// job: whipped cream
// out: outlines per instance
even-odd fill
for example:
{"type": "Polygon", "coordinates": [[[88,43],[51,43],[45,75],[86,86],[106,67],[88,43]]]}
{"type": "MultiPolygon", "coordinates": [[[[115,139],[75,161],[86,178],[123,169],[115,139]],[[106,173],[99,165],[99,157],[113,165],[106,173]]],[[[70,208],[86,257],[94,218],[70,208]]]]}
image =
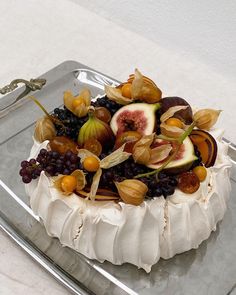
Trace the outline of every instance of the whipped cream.
{"type": "MultiPolygon", "coordinates": [[[[188,195],[176,189],[175,194],[166,198],[160,197],[145,201],[139,206],[109,201],[92,201],[81,198],[74,194],[66,197],[54,187],[52,180],[43,171],[39,178],[26,185],[26,191],[30,198],[30,204],[33,210],[41,219],[49,235],[58,238],[62,244],[76,250],[89,258],[102,262],[106,260],[118,265],[128,262],[142,268],[147,272],[151,272],[151,267],[161,258],[168,259],[179,253],[198,247],[202,241],[208,238],[211,232],[216,229],[216,225],[223,217],[227,207],[227,201],[231,187],[229,177],[229,172],[231,165],[227,152],[227,145],[220,141],[222,131],[216,130],[213,134],[217,139],[218,153],[215,165],[207,169],[207,179],[202,182],[198,191],[193,194],[188,195]]],[[[47,147],[48,141],[41,143],[35,141],[29,156],[35,159],[41,148],[47,147]]]]}

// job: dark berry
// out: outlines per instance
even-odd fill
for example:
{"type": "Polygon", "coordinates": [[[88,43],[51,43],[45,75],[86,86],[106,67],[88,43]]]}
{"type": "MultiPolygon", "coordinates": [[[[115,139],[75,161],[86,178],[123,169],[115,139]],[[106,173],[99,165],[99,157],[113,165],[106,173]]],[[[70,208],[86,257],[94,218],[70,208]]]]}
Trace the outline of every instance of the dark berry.
{"type": "Polygon", "coordinates": [[[50,165],[46,167],[45,170],[45,171],[51,175],[53,175],[54,171],[54,167],[50,165]]]}
{"type": "Polygon", "coordinates": [[[159,171],[158,177],[159,179],[163,179],[167,177],[166,173],[162,171],[160,173],[159,171]]]}
{"type": "Polygon", "coordinates": [[[169,183],[170,185],[176,187],[178,183],[177,179],[173,178],[170,178],[169,183]]]}
{"type": "Polygon", "coordinates": [[[47,150],[45,149],[41,149],[39,154],[42,156],[48,155],[47,154],[47,150]]]}
{"type": "Polygon", "coordinates": [[[69,175],[70,174],[70,170],[67,168],[66,167],[63,171],[64,176],[65,175],[69,175]]]}
{"type": "Polygon", "coordinates": [[[69,160],[70,160],[71,163],[77,163],[78,162],[78,158],[77,155],[72,153],[72,155],[71,155],[69,160]]]}
{"type": "Polygon", "coordinates": [[[159,197],[163,194],[162,189],[162,188],[158,186],[159,187],[156,187],[153,193],[154,195],[154,197],[159,197]]]}
{"type": "Polygon", "coordinates": [[[29,175],[25,175],[22,177],[22,181],[25,183],[30,183],[32,179],[29,175]]]}
{"type": "Polygon", "coordinates": [[[162,187],[162,192],[164,197],[166,197],[170,195],[174,194],[175,190],[176,189],[172,186],[166,186],[162,187]]]}
{"type": "Polygon", "coordinates": [[[24,168],[29,166],[29,162],[24,160],[24,161],[21,162],[21,167],[24,168]]]}

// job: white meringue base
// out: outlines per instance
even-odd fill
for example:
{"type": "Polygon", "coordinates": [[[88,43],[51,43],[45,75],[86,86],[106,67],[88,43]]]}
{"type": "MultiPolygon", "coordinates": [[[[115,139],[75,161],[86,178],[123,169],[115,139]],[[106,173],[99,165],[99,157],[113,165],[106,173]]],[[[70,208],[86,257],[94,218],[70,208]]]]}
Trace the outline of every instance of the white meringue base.
{"type": "MultiPolygon", "coordinates": [[[[142,268],[147,272],[151,272],[151,267],[161,258],[168,259],[179,253],[198,247],[202,241],[208,238],[211,232],[216,229],[216,225],[223,217],[227,207],[227,202],[231,187],[229,177],[229,172],[231,164],[227,154],[227,145],[217,141],[218,147],[218,154],[215,166],[207,169],[208,173],[206,180],[201,185],[198,191],[188,196],[177,189],[174,194],[166,199],[162,197],[143,202],[139,207],[123,203],[97,201],[93,202],[81,198],[74,194],[67,197],[54,188],[51,179],[42,172],[40,178],[26,185],[26,191],[30,198],[30,204],[33,210],[42,220],[49,236],[58,237],[62,244],[72,248],[91,259],[96,259],[102,262],[106,260],[118,265],[128,262],[142,268]]],[[[41,144],[34,142],[30,156],[35,158],[41,149],[49,143],[46,141],[41,144]]]]}

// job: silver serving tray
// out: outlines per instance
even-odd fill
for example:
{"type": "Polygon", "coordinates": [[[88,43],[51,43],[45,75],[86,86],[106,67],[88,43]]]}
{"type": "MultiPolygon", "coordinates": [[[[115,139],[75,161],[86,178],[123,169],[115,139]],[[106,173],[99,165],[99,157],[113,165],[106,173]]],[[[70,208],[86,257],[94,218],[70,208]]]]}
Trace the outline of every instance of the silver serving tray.
{"type": "MultiPolygon", "coordinates": [[[[216,231],[212,233],[209,239],[203,242],[197,250],[192,250],[174,257],[168,260],[161,259],[152,269],[151,273],[147,274],[143,271],[130,264],[125,264],[121,266],[115,266],[108,262],[102,263],[89,259],[67,247],[63,247],[57,239],[48,236],[43,226],[28,205],[29,201],[25,194],[24,187],[18,174],[20,162],[28,157],[32,142],[33,126],[36,120],[43,115],[40,109],[25,97],[15,103],[15,99],[23,90],[18,89],[0,99],[0,121],[1,125],[0,142],[0,161],[1,165],[0,184],[0,227],[4,231],[32,257],[57,279],[75,294],[199,294],[230,294],[236,287],[236,182],[236,146],[229,142],[229,154],[232,160],[233,167],[232,172],[232,191],[228,209],[222,222],[218,224],[216,231]]],[[[76,95],[82,87],[89,87],[94,97],[103,93],[103,85],[118,82],[105,75],[95,71],[77,62],[67,61],[41,76],[48,81],[41,90],[33,93],[49,112],[62,104],[63,91],[70,89],[76,95]]]]}

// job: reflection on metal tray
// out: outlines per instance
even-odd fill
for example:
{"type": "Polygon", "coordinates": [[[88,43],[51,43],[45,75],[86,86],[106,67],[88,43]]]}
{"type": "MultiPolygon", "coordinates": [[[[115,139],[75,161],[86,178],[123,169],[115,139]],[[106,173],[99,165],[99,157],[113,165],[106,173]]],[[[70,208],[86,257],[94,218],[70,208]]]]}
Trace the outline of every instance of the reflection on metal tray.
{"type": "MultiPolygon", "coordinates": [[[[28,200],[18,173],[19,164],[22,159],[27,158],[32,144],[33,125],[36,119],[42,116],[42,112],[30,101],[24,98],[15,105],[10,103],[23,91],[20,89],[0,99],[0,107],[10,105],[0,119],[1,127],[0,159],[1,163],[0,188],[1,195],[0,202],[0,227],[8,234],[29,254],[63,284],[76,294],[209,294],[230,294],[236,284],[236,246],[236,201],[234,197],[236,190],[236,147],[229,142],[229,153],[233,163],[232,180],[232,191],[228,210],[223,220],[207,241],[203,242],[197,250],[192,250],[174,257],[168,260],[161,259],[153,268],[150,274],[146,274],[143,270],[138,270],[135,266],[128,264],[117,266],[107,262],[102,264],[96,261],[90,260],[78,253],[66,247],[62,247],[58,240],[47,235],[44,228],[28,206],[28,200]],[[220,261],[221,267],[217,267],[220,261]]],[[[47,80],[46,85],[39,91],[34,93],[38,100],[50,111],[62,104],[63,91],[70,89],[76,95],[83,86],[89,87],[94,97],[103,93],[103,84],[117,84],[117,81],[76,62],[70,61],[63,63],[40,77],[47,80]]]]}

